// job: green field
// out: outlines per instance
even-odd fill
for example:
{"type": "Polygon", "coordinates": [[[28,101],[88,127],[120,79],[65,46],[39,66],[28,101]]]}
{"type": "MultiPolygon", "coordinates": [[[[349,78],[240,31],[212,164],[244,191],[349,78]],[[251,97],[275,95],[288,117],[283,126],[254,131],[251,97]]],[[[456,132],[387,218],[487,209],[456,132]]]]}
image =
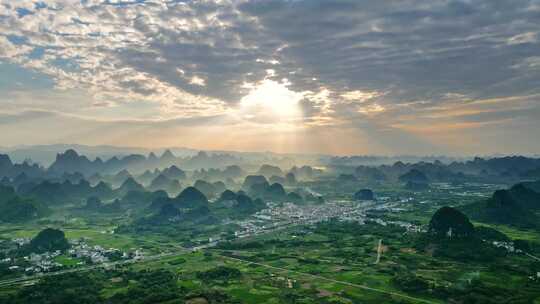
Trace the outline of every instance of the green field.
{"type": "MultiPolygon", "coordinates": [[[[182,253],[179,246],[187,240],[205,242],[209,236],[231,228],[231,224],[223,227],[213,224],[199,228],[197,232],[171,229],[161,232],[158,228],[143,233],[123,232],[110,233],[117,227],[115,217],[96,218],[92,217],[29,223],[25,225],[0,224],[0,238],[7,240],[20,237],[32,238],[44,227],[55,227],[64,231],[68,240],[83,239],[87,244],[129,251],[141,249],[149,256],[165,252],[175,252],[174,256],[106,269],[80,273],[85,277],[92,278],[92,283],[84,283],[96,287],[100,298],[112,302],[138,295],[141,299],[147,297],[154,299],[152,303],[380,303],[436,303],[478,301],[482,303],[536,303],[540,301],[540,284],[528,278],[540,269],[540,264],[524,254],[509,254],[484,260],[460,256],[454,257],[434,254],[432,248],[418,246],[422,233],[406,232],[404,228],[392,225],[385,226],[371,222],[363,224],[352,222],[329,221],[307,226],[299,225],[243,239],[222,242],[217,246],[191,253],[182,253]],[[236,272],[235,277],[220,277],[218,270],[236,272]],[[376,263],[379,239],[382,243],[380,262],[376,263]],[[167,293],[151,286],[166,286],[167,293]],[[222,297],[224,302],[211,302],[222,297]],[[160,282],[164,277],[169,277],[166,282],[160,282]]],[[[427,226],[433,213],[443,205],[459,206],[478,199],[474,197],[463,198],[440,190],[416,193],[388,187],[381,190],[380,194],[395,200],[411,198],[399,206],[400,212],[377,211],[369,216],[375,219],[402,221],[427,226]]],[[[512,239],[528,240],[534,254],[539,247],[540,237],[538,231],[474,222],[475,226],[493,227],[512,239]]],[[[53,260],[70,269],[78,268],[80,260],[62,254],[53,260]]],[[[7,296],[21,289],[20,284],[3,288],[1,295],[7,296]]],[[[83,295],[87,288],[81,285],[83,295]]]]}

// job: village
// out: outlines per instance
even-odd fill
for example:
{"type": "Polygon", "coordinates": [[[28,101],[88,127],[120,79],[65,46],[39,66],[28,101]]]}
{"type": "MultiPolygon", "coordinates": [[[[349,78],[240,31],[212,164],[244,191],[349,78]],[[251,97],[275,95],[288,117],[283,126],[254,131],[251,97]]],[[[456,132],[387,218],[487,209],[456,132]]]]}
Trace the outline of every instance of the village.
{"type": "MultiPolygon", "coordinates": [[[[4,264],[9,271],[15,273],[23,273],[28,275],[45,273],[83,265],[89,265],[126,260],[136,260],[145,257],[141,249],[134,249],[128,252],[115,248],[107,248],[97,245],[90,245],[85,237],[80,239],[69,240],[71,247],[64,253],[58,250],[52,252],[36,253],[32,253],[19,257],[6,257],[0,261],[0,264],[4,264]]],[[[29,243],[31,239],[25,238],[15,238],[10,241],[19,248],[29,243]]]]}
{"type": "MultiPolygon", "coordinates": [[[[382,197],[375,201],[359,201],[339,200],[333,201],[320,205],[301,205],[290,203],[283,203],[267,202],[268,208],[261,210],[248,219],[235,223],[242,227],[234,233],[236,237],[248,237],[272,230],[284,228],[292,225],[313,224],[335,218],[337,218],[341,221],[351,221],[364,223],[369,216],[367,212],[375,210],[379,211],[398,212],[404,210],[398,207],[401,203],[408,203],[413,198],[406,198],[395,201],[391,201],[386,197],[382,197]]],[[[422,227],[405,222],[389,222],[382,219],[371,219],[382,225],[395,224],[402,226],[412,231],[420,231],[422,227]]]]}

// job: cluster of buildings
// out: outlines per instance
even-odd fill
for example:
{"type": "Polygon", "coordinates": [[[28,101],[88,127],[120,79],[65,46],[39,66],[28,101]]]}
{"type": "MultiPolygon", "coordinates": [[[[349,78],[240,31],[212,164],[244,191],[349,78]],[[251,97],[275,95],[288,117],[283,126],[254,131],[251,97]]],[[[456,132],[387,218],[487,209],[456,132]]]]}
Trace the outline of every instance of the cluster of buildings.
{"type": "Polygon", "coordinates": [[[531,280],[536,282],[540,282],[540,272],[536,272],[536,275],[533,275],[529,276],[529,280],[531,280]]]}
{"type": "MultiPolygon", "coordinates": [[[[63,256],[67,259],[73,259],[73,265],[95,264],[108,262],[112,260],[115,261],[132,259],[137,260],[143,258],[143,252],[140,250],[128,253],[115,248],[104,248],[98,245],[92,246],[86,243],[83,239],[70,241],[71,247],[68,251],[64,253],[58,250],[52,252],[38,253],[31,253],[20,258],[8,257],[0,260],[1,263],[10,265],[7,268],[11,271],[23,272],[29,274],[36,274],[58,270],[67,266],[59,261],[58,257],[63,256]]],[[[19,247],[28,243],[31,240],[24,238],[16,238],[11,241],[19,247]]]]}
{"type": "Polygon", "coordinates": [[[493,246],[506,249],[507,252],[514,253],[522,253],[523,251],[519,249],[516,249],[513,242],[511,241],[493,241],[492,244],[493,246]]]}
{"type": "Polygon", "coordinates": [[[73,246],[68,250],[68,254],[72,257],[83,260],[89,261],[92,263],[103,263],[108,262],[110,258],[121,259],[127,259],[131,258],[131,255],[125,252],[122,252],[118,249],[114,248],[110,248],[106,249],[101,246],[97,245],[92,246],[87,244],[82,240],[75,240],[71,242],[73,246]]]}
{"type": "MultiPolygon", "coordinates": [[[[332,219],[337,219],[341,221],[356,222],[363,224],[367,220],[374,221],[382,225],[396,225],[404,228],[411,233],[425,232],[426,229],[422,226],[402,221],[389,221],[375,217],[369,212],[401,212],[405,210],[402,206],[414,200],[412,197],[400,198],[392,200],[390,197],[379,197],[376,201],[370,200],[359,201],[343,200],[337,200],[329,201],[324,204],[316,205],[311,204],[301,205],[288,202],[288,203],[267,202],[267,208],[259,211],[245,220],[226,222],[226,224],[233,223],[240,227],[234,233],[234,238],[245,238],[285,228],[296,225],[310,225],[325,221],[332,219]]],[[[222,240],[221,236],[210,237],[203,245],[191,248],[195,250],[214,246],[222,240]]]]}
{"type": "Polygon", "coordinates": [[[241,228],[235,232],[235,236],[240,237],[248,236],[279,228],[297,224],[311,224],[335,218],[345,221],[355,221],[363,223],[366,217],[365,212],[375,204],[374,202],[363,202],[361,203],[355,202],[335,201],[320,205],[299,205],[290,203],[280,204],[269,202],[267,208],[258,212],[248,219],[237,223],[241,228]]]}
{"type": "Polygon", "coordinates": [[[426,228],[420,225],[416,225],[408,222],[402,221],[390,221],[379,218],[375,218],[377,219],[370,219],[374,222],[378,224],[383,226],[392,225],[398,226],[406,229],[406,232],[411,233],[416,233],[427,232],[426,228]]]}
{"type": "Polygon", "coordinates": [[[10,266],[6,268],[12,271],[23,271],[26,273],[39,273],[52,271],[61,268],[63,265],[55,261],[55,258],[63,254],[59,251],[52,252],[47,252],[42,254],[38,254],[32,253],[29,255],[25,256],[20,260],[10,257],[5,258],[0,261],[0,263],[9,264],[10,266]]]}
{"type": "Polygon", "coordinates": [[[247,237],[293,225],[304,224],[313,224],[335,218],[341,221],[353,221],[361,223],[365,223],[366,219],[377,222],[382,225],[396,225],[404,228],[409,232],[414,233],[425,232],[425,227],[402,221],[390,221],[378,218],[373,218],[368,215],[369,211],[402,212],[404,209],[400,207],[405,203],[410,202],[413,198],[398,199],[397,201],[392,201],[387,197],[374,201],[330,201],[321,205],[301,205],[290,203],[283,203],[285,204],[270,202],[267,203],[268,208],[261,210],[248,219],[236,223],[241,227],[235,233],[235,237],[247,237]]]}
{"type": "Polygon", "coordinates": [[[292,279],[287,277],[279,276],[274,275],[276,274],[270,273],[270,277],[272,278],[274,286],[282,288],[286,288],[291,289],[297,287],[299,285],[296,279],[292,279]]]}
{"type": "Polygon", "coordinates": [[[22,247],[24,245],[29,243],[30,242],[30,238],[16,238],[11,241],[17,245],[17,246],[22,247]]]}
{"type": "Polygon", "coordinates": [[[55,261],[56,257],[63,254],[58,250],[51,253],[47,252],[42,254],[38,254],[32,253],[28,256],[25,256],[24,259],[29,262],[30,262],[31,266],[25,268],[25,273],[36,273],[47,272],[55,270],[63,267],[63,265],[55,261]]]}

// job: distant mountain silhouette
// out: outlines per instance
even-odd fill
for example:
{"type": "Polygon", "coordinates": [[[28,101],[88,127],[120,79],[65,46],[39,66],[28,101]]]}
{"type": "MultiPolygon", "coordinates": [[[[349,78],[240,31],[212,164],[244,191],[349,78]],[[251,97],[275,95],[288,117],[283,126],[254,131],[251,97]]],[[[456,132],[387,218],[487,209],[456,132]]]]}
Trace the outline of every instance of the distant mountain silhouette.
{"type": "Polygon", "coordinates": [[[182,191],[174,200],[178,204],[174,205],[182,208],[194,208],[202,206],[207,206],[208,202],[207,198],[202,192],[198,190],[194,187],[188,187],[182,191]]]}
{"type": "Polygon", "coordinates": [[[286,199],[289,202],[297,204],[300,204],[304,202],[304,198],[299,194],[295,192],[291,192],[287,194],[286,199]]]}
{"type": "Polygon", "coordinates": [[[364,166],[360,166],[355,169],[355,174],[359,179],[372,182],[379,182],[386,181],[387,179],[386,175],[380,170],[377,168],[364,166]]]}
{"type": "Polygon", "coordinates": [[[258,175],[262,175],[266,177],[277,176],[283,176],[283,172],[279,167],[266,164],[265,164],[261,166],[257,173],[258,175]]]}
{"type": "Polygon", "coordinates": [[[202,180],[198,180],[194,183],[194,187],[201,192],[207,197],[214,197],[217,193],[216,189],[215,189],[214,185],[206,181],[202,180]]]}
{"type": "Polygon", "coordinates": [[[126,169],[123,169],[114,175],[114,178],[115,180],[123,182],[129,178],[133,177],[132,176],[130,172],[126,169]]]}
{"type": "Polygon", "coordinates": [[[6,172],[10,170],[13,166],[13,164],[9,156],[4,154],[0,154],[0,172],[6,172]]]}
{"type": "Polygon", "coordinates": [[[535,182],[527,182],[517,184],[506,190],[498,190],[493,193],[492,197],[486,200],[474,203],[464,207],[463,210],[475,219],[481,221],[492,223],[506,224],[520,227],[529,228],[535,227],[540,229],[540,219],[536,214],[540,209],[540,181],[535,182]]]}
{"type": "Polygon", "coordinates": [[[243,190],[249,191],[253,185],[262,184],[268,184],[268,182],[266,178],[264,176],[260,175],[249,175],[245,177],[242,187],[243,190]]]}
{"type": "Polygon", "coordinates": [[[25,162],[19,164],[13,163],[8,155],[4,154],[0,154],[0,179],[3,178],[13,179],[20,175],[24,175],[25,177],[32,178],[41,177],[45,174],[45,170],[36,164],[32,164],[25,162]]]}
{"type": "Polygon", "coordinates": [[[295,175],[295,177],[301,180],[309,180],[313,179],[316,170],[315,170],[310,166],[303,166],[301,167],[293,166],[289,172],[295,175]]]}
{"type": "Polygon", "coordinates": [[[275,183],[284,184],[286,183],[286,179],[284,177],[278,176],[272,175],[274,176],[272,176],[268,179],[269,183],[275,183]]]}
{"type": "Polygon", "coordinates": [[[353,198],[356,200],[375,200],[375,197],[373,191],[369,189],[361,189],[354,194],[353,198]]]}
{"type": "Polygon", "coordinates": [[[409,182],[418,183],[427,183],[430,181],[429,180],[425,174],[421,171],[417,169],[411,169],[411,170],[404,174],[398,177],[401,182],[407,183],[409,182]]]}
{"type": "Polygon", "coordinates": [[[296,185],[297,182],[295,174],[291,172],[290,172],[286,174],[284,184],[286,184],[290,186],[292,186],[296,185]]]}
{"type": "Polygon", "coordinates": [[[175,179],[180,180],[186,179],[186,173],[182,170],[177,167],[178,166],[173,165],[163,170],[162,174],[171,179],[175,179]]]}
{"type": "MultiPolygon", "coordinates": [[[[151,206],[154,202],[162,199],[169,200],[169,197],[166,191],[160,190],[151,192],[145,191],[146,192],[136,191],[131,191],[119,199],[118,200],[118,210],[123,209],[138,208],[145,209],[151,206]]],[[[152,209],[157,209],[155,205],[152,209]]],[[[107,204],[104,206],[108,206],[112,204],[107,204]]],[[[161,203],[158,207],[162,205],[161,203]]]]}
{"type": "Polygon", "coordinates": [[[224,182],[220,181],[215,181],[217,182],[212,183],[216,192],[216,193],[220,193],[226,190],[226,186],[224,182]]]}
{"type": "Polygon", "coordinates": [[[92,196],[87,199],[86,204],[82,208],[90,211],[98,211],[103,207],[103,203],[102,202],[98,197],[92,196]]]}
{"type": "MultiPolygon", "coordinates": [[[[74,149],[70,149],[62,153],[57,154],[55,162],[49,167],[48,171],[54,174],[61,175],[65,173],[73,173],[78,172],[83,173],[95,173],[99,171],[98,166],[94,166],[94,162],[90,161],[86,156],[82,156],[78,154],[74,149]]],[[[96,163],[100,163],[99,161],[96,163]]]]}
{"type": "Polygon", "coordinates": [[[163,153],[160,157],[160,160],[163,161],[167,162],[171,162],[175,161],[176,157],[174,155],[171,151],[167,149],[163,153]]]}
{"type": "Polygon", "coordinates": [[[159,211],[158,216],[161,217],[170,218],[177,217],[181,216],[182,212],[181,214],[180,210],[171,203],[167,203],[163,205],[162,205],[159,211]]]}
{"type": "Polygon", "coordinates": [[[147,185],[151,184],[151,183],[155,178],[161,174],[157,169],[153,173],[152,171],[147,169],[140,175],[136,177],[137,181],[143,184],[147,185]]]}
{"type": "Polygon", "coordinates": [[[285,198],[287,194],[286,193],[284,188],[281,184],[277,183],[275,183],[271,185],[266,189],[265,197],[269,198],[270,199],[281,200],[285,198]]]}
{"type": "MultiPolygon", "coordinates": [[[[74,149],[69,149],[62,153],[58,153],[55,160],[47,171],[50,174],[59,176],[65,173],[72,173],[79,172],[86,176],[90,176],[97,173],[104,174],[115,174],[121,171],[129,169],[135,171],[141,171],[141,169],[158,168],[174,166],[180,159],[176,158],[170,150],[166,150],[159,158],[153,153],[148,154],[148,157],[140,154],[132,154],[124,156],[114,156],[109,159],[104,161],[99,157],[92,161],[85,156],[79,155],[74,149]]],[[[172,171],[167,173],[178,175],[173,178],[177,179],[186,177],[177,171],[179,170],[176,166],[172,171]]]]}
{"type": "Polygon", "coordinates": [[[79,183],[72,183],[68,181],[61,183],[46,181],[41,182],[37,184],[30,182],[22,185],[18,188],[18,192],[25,197],[33,198],[41,202],[52,204],[57,204],[72,203],[84,200],[91,196],[96,196],[102,198],[108,198],[112,196],[112,190],[105,183],[101,183],[93,187],[86,181],[83,180],[79,183]]]}
{"type": "Polygon", "coordinates": [[[153,191],[160,190],[164,190],[170,193],[178,193],[181,187],[181,184],[175,179],[171,179],[164,175],[165,174],[160,174],[154,179],[152,181],[149,187],[149,189],[153,191]]]}
{"type": "Polygon", "coordinates": [[[212,222],[216,220],[212,218],[207,199],[200,191],[193,187],[189,187],[185,189],[175,198],[161,197],[154,198],[150,207],[150,210],[155,210],[154,214],[146,219],[143,218],[138,221],[144,225],[151,224],[161,225],[165,223],[169,224],[171,221],[184,224],[198,222],[206,220],[212,222]]]}
{"type": "Polygon", "coordinates": [[[253,200],[248,196],[244,194],[239,194],[236,199],[236,206],[235,204],[234,209],[235,213],[237,211],[244,214],[252,214],[256,212],[265,208],[266,208],[266,204],[260,199],[257,199],[253,200]]]}
{"type": "Polygon", "coordinates": [[[227,201],[231,201],[236,199],[237,195],[237,194],[230,190],[224,190],[226,191],[222,192],[218,200],[218,202],[227,201]]]}
{"type": "Polygon", "coordinates": [[[253,200],[252,198],[241,191],[237,193],[235,193],[229,190],[225,190],[215,204],[219,207],[225,208],[227,214],[232,218],[241,218],[247,215],[249,215],[266,208],[266,204],[260,199],[253,200]]]}
{"type": "Polygon", "coordinates": [[[124,195],[131,191],[145,191],[145,188],[131,177],[129,177],[129,178],[125,180],[123,184],[116,190],[120,195],[124,195]]]}
{"type": "Polygon", "coordinates": [[[227,166],[223,171],[223,179],[231,178],[234,179],[238,178],[244,175],[244,173],[241,167],[237,165],[230,165],[232,166],[227,166]]]}
{"type": "Polygon", "coordinates": [[[0,222],[5,222],[16,223],[23,222],[39,218],[47,213],[47,208],[37,201],[20,197],[11,186],[0,186],[0,222]]]}

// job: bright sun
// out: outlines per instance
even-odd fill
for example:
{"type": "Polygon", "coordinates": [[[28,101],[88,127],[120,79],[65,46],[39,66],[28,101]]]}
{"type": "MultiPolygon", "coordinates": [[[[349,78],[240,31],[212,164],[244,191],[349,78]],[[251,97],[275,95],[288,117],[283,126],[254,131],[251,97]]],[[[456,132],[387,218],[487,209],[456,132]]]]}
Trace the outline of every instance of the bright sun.
{"type": "Polygon", "coordinates": [[[290,82],[285,79],[280,82],[268,79],[265,79],[255,84],[246,84],[243,86],[249,90],[248,94],[241,99],[241,107],[248,112],[255,112],[266,115],[273,114],[273,115],[285,118],[289,117],[290,118],[300,115],[299,101],[303,98],[303,94],[288,89],[290,82]]]}

